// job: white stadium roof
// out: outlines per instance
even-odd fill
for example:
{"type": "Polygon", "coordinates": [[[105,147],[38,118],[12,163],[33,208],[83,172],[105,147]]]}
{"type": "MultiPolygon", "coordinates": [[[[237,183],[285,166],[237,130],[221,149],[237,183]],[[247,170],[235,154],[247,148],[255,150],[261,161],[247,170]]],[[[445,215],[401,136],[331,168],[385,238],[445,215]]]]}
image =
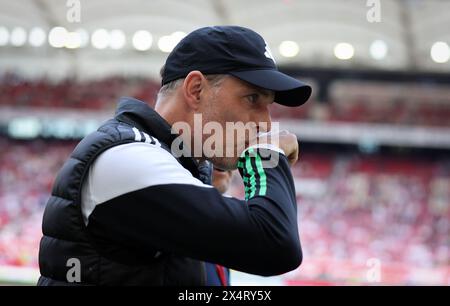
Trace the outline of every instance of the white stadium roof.
{"type": "Polygon", "coordinates": [[[450,67],[450,13],[450,1],[446,0],[251,0],[244,1],[232,0],[64,0],[0,0],[0,73],[6,71],[19,71],[30,76],[49,75],[57,78],[75,74],[80,77],[97,77],[112,74],[135,74],[155,76],[172,46],[182,35],[202,26],[231,24],[249,27],[260,33],[267,41],[279,65],[290,65],[322,67],[337,67],[437,71],[448,72],[450,67]],[[379,22],[369,22],[367,15],[370,11],[380,18],[379,22]],[[80,7],[80,22],[71,22],[77,15],[75,10],[79,3],[80,7]],[[378,6],[380,15],[376,15],[378,6]]]}

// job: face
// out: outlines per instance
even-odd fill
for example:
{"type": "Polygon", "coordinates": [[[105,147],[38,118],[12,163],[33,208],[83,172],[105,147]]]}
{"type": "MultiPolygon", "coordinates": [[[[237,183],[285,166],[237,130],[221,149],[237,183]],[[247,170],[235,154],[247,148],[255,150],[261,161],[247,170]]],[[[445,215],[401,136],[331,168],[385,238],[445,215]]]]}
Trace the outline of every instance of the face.
{"type": "MultiPolygon", "coordinates": [[[[266,132],[270,131],[271,125],[271,120],[269,112],[269,105],[274,101],[274,92],[257,87],[231,76],[227,76],[216,86],[209,85],[203,96],[200,111],[203,117],[203,126],[209,122],[216,122],[221,126],[223,133],[220,141],[216,144],[224,156],[214,156],[208,158],[216,167],[225,170],[236,169],[238,159],[242,152],[249,144],[253,143],[258,132],[266,132]]],[[[211,135],[203,135],[203,144],[207,143],[211,135]]],[[[221,136],[216,134],[215,140],[221,136]]]]}

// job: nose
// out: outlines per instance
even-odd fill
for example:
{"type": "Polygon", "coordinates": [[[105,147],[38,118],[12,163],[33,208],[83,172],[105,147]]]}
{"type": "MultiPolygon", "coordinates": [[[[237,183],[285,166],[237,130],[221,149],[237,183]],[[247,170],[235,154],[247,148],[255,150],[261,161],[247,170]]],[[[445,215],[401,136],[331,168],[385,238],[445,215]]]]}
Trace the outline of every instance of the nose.
{"type": "Polygon", "coordinates": [[[269,132],[271,129],[271,117],[268,109],[266,106],[266,109],[260,113],[259,120],[255,122],[257,122],[257,131],[258,133],[263,132],[261,133],[269,132]]]}

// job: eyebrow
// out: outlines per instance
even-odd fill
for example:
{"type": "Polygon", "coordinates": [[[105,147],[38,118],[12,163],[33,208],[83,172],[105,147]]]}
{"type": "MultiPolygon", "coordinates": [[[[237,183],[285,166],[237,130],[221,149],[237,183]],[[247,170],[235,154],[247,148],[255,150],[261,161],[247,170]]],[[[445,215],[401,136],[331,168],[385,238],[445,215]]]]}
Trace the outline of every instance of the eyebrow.
{"type": "Polygon", "coordinates": [[[275,94],[275,92],[271,90],[270,90],[255,86],[252,86],[252,89],[256,91],[260,94],[265,97],[274,96],[275,94]]]}
{"type": "Polygon", "coordinates": [[[251,84],[247,83],[246,88],[248,90],[252,90],[256,91],[260,94],[265,97],[274,96],[275,96],[275,91],[267,89],[262,88],[251,84]]]}

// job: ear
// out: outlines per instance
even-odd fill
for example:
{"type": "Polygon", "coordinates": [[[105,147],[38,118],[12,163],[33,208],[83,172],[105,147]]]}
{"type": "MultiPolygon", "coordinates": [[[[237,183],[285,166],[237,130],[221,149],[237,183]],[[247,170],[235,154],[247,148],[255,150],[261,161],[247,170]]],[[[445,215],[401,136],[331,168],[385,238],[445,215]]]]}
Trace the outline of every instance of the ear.
{"type": "Polygon", "coordinates": [[[204,90],[204,87],[206,83],[206,79],[200,71],[191,71],[186,77],[183,84],[183,95],[187,103],[192,109],[196,110],[199,108],[200,100],[201,95],[204,90]]]}

